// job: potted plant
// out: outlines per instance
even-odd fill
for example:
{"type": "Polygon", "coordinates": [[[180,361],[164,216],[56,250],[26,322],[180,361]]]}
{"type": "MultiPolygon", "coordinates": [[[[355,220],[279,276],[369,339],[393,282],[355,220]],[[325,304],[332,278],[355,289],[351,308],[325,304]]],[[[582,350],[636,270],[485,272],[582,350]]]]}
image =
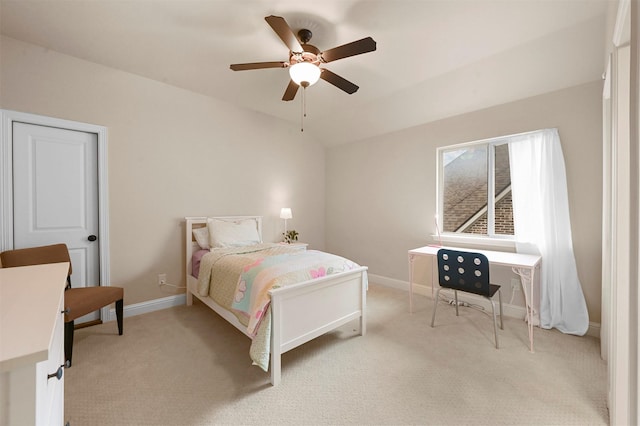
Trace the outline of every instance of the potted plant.
{"type": "Polygon", "coordinates": [[[295,230],[289,230],[283,233],[285,243],[289,244],[294,241],[298,241],[298,232],[295,230]]]}

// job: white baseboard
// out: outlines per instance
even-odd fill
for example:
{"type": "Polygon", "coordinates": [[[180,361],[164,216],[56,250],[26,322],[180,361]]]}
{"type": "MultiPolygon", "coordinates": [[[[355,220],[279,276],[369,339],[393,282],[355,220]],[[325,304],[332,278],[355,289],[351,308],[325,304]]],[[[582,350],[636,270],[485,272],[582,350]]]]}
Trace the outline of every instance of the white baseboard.
{"type": "Polygon", "coordinates": [[[586,335],[600,339],[601,327],[601,323],[589,322],[589,326],[586,335]]]}
{"type": "MultiPolygon", "coordinates": [[[[129,317],[139,315],[176,306],[183,305],[186,303],[186,294],[180,294],[178,295],[174,295],[152,300],[124,306],[123,311],[123,317],[129,317]]],[[[115,321],[116,319],[115,309],[109,309],[106,318],[102,318],[103,322],[111,321],[115,321]]]]}
{"type": "MultiPolygon", "coordinates": [[[[369,282],[379,284],[388,287],[403,290],[409,292],[409,283],[404,281],[373,274],[369,274],[369,282]]],[[[490,313],[491,307],[490,302],[479,296],[471,294],[459,292],[458,297],[459,301],[481,306],[490,313]]],[[[527,312],[523,306],[513,305],[507,303],[503,303],[503,310],[505,317],[510,317],[524,320],[527,312]]],[[[432,298],[435,294],[430,286],[414,283],[413,288],[413,293],[432,298]]],[[[599,323],[590,322],[586,335],[600,339],[600,329],[601,327],[599,323]]]]}
{"type": "MultiPolygon", "coordinates": [[[[389,287],[407,291],[409,290],[409,283],[407,282],[382,276],[369,273],[368,276],[368,281],[373,283],[382,285],[386,287],[389,287]]],[[[417,285],[414,285],[414,292],[417,292],[417,285]]],[[[431,289],[430,287],[424,286],[420,286],[422,287],[431,289]]]]}
{"type": "MultiPolygon", "coordinates": [[[[124,306],[123,313],[125,317],[129,317],[186,304],[186,294],[180,294],[124,306]]],[[[373,274],[368,274],[369,281],[374,283],[408,292],[410,283],[403,281],[373,274]]],[[[486,311],[491,309],[490,303],[484,298],[469,294],[465,294],[459,293],[459,301],[463,301],[468,303],[482,306],[486,311]]],[[[524,319],[526,312],[524,307],[515,305],[503,304],[504,314],[507,317],[524,319]]],[[[432,298],[432,287],[420,284],[414,284],[413,289],[414,293],[432,298]]],[[[590,322],[586,335],[591,337],[600,338],[600,331],[601,327],[600,323],[590,322]]],[[[109,309],[106,318],[102,318],[103,322],[112,321],[116,321],[115,309],[109,309]]]]}

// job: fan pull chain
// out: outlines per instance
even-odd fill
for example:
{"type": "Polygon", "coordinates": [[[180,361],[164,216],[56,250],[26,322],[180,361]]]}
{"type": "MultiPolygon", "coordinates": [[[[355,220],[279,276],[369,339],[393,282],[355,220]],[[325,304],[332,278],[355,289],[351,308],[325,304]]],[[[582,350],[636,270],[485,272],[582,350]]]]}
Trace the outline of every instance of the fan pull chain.
{"type": "Polygon", "coordinates": [[[306,119],[307,114],[306,113],[306,87],[304,87],[303,94],[303,115],[306,119]]]}
{"type": "Polygon", "coordinates": [[[306,117],[306,99],[305,95],[306,91],[306,87],[304,86],[303,85],[302,96],[301,115],[301,132],[305,131],[304,130],[303,128],[304,122],[304,117],[306,117]]]}

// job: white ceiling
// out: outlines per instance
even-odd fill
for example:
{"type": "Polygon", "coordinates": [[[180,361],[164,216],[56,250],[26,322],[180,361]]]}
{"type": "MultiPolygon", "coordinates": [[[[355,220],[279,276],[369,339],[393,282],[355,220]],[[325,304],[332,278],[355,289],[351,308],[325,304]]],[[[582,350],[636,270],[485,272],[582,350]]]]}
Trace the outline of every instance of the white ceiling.
{"type": "Polygon", "coordinates": [[[325,64],[327,68],[360,86],[359,91],[350,96],[322,80],[306,91],[307,115],[304,128],[327,144],[344,143],[491,106],[595,80],[601,77],[603,69],[607,0],[432,0],[305,0],[289,1],[245,0],[157,1],[150,0],[0,1],[0,32],[4,35],[107,66],[157,80],[290,121],[293,126],[300,126],[301,91],[292,102],[280,101],[290,78],[284,68],[233,72],[228,67],[233,63],[288,60],[288,50],[263,18],[271,14],[284,17],[295,32],[302,27],[313,31],[311,43],[323,51],[370,35],[377,43],[377,51],[325,64]]]}

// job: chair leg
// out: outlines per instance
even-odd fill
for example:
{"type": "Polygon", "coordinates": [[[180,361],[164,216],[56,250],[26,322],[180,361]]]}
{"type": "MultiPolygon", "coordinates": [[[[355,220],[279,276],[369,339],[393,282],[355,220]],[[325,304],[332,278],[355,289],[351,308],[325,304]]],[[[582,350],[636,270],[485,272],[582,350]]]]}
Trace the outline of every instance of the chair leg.
{"type": "Polygon", "coordinates": [[[119,299],[121,300],[116,301],[115,307],[118,327],[119,335],[123,335],[123,299],[119,299]]]}
{"type": "Polygon", "coordinates": [[[74,334],[74,321],[70,321],[65,323],[64,337],[64,345],[65,359],[67,368],[71,367],[72,359],[72,354],[74,334]]]}
{"type": "Polygon", "coordinates": [[[503,307],[501,295],[501,291],[499,289],[498,292],[499,301],[500,315],[500,327],[503,331],[504,330],[503,321],[503,307]]]}
{"type": "Polygon", "coordinates": [[[459,316],[459,310],[458,297],[457,290],[454,290],[455,302],[456,317],[457,316],[459,316]]]}
{"type": "Polygon", "coordinates": [[[439,299],[439,295],[441,288],[442,287],[439,287],[436,292],[435,298],[434,301],[434,306],[432,316],[431,326],[433,329],[435,319],[437,306],[439,299]]]}
{"type": "Polygon", "coordinates": [[[490,301],[492,306],[493,322],[494,333],[495,341],[495,345],[496,349],[499,349],[498,337],[497,328],[497,323],[495,307],[495,303],[493,299],[492,298],[488,298],[490,301]]]}

